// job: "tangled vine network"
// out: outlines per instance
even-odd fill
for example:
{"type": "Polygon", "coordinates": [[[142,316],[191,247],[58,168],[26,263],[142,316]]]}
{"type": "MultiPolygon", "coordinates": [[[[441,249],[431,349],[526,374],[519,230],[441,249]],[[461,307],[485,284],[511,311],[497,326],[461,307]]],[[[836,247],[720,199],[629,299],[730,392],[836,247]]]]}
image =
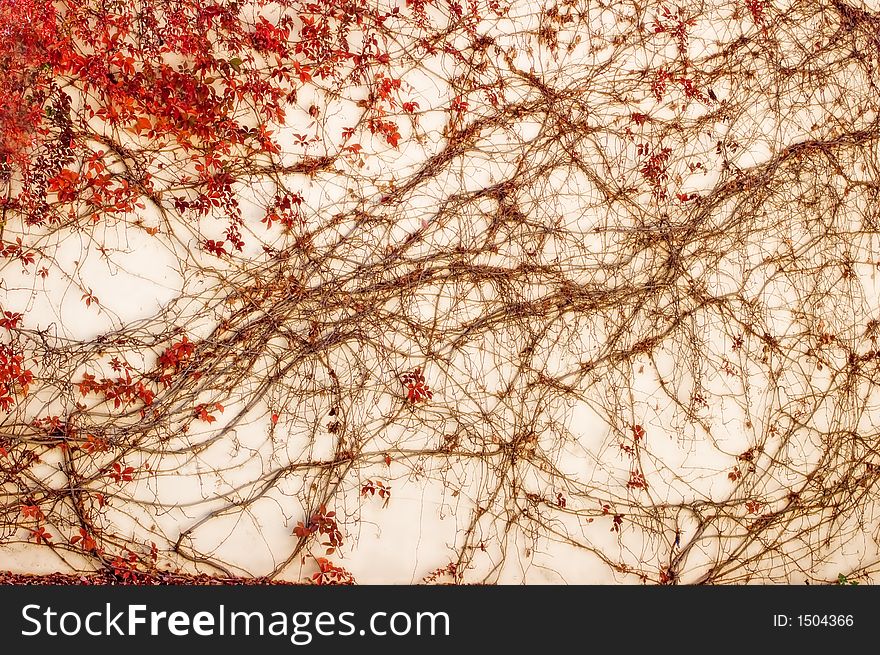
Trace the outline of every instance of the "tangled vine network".
{"type": "Polygon", "coordinates": [[[129,575],[170,571],[319,583],[388,582],[417,583],[607,582],[665,584],[872,581],[878,567],[880,452],[880,6],[860,0],[711,0],[675,6],[664,0],[0,0],[0,87],[6,104],[0,109],[0,567],[129,575]]]}

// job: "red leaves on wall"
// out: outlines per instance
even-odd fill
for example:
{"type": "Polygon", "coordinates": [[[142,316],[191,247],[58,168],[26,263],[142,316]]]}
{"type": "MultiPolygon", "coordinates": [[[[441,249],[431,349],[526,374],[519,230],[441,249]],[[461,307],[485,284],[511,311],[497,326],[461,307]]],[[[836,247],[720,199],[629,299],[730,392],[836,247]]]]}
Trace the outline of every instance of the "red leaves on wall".
{"type": "Polygon", "coordinates": [[[250,42],[258,52],[265,53],[273,53],[283,56],[287,56],[289,52],[287,45],[290,29],[286,26],[282,24],[277,26],[262,16],[259,16],[253,32],[250,38],[250,42]]]}
{"type": "Polygon", "coordinates": [[[389,501],[391,496],[391,487],[379,480],[368,479],[361,489],[361,496],[364,497],[369,494],[370,496],[377,495],[379,498],[384,499],[383,507],[387,507],[389,501]]]}
{"type": "Polygon", "coordinates": [[[644,475],[641,471],[634,470],[630,472],[630,477],[627,483],[627,488],[632,489],[647,489],[648,486],[644,475]]]}
{"type": "Polygon", "coordinates": [[[211,424],[217,420],[215,416],[210,413],[209,408],[211,408],[223,414],[224,406],[218,402],[219,403],[207,404],[199,404],[194,411],[195,415],[198,419],[211,424]]]}
{"type": "Polygon", "coordinates": [[[327,541],[322,544],[327,547],[326,554],[332,554],[343,542],[343,536],[335,519],[336,513],[332,511],[327,512],[326,507],[322,504],[312,515],[307,524],[302,522],[298,522],[292,533],[301,539],[305,539],[314,534],[320,534],[326,536],[327,541]]]}
{"type": "Polygon", "coordinates": [[[85,551],[89,552],[98,550],[96,541],[84,528],[80,528],[79,533],[70,538],[70,544],[73,545],[80,543],[81,548],[85,551]]]}
{"type": "Polygon", "coordinates": [[[407,401],[413,404],[421,402],[426,402],[434,396],[427,383],[420,367],[416,367],[412,372],[405,373],[401,378],[402,382],[406,387],[406,397],[407,401]]]}
{"type": "Polygon", "coordinates": [[[31,531],[31,536],[33,537],[36,544],[44,543],[48,544],[53,537],[44,527],[41,526],[31,531]]]}
{"type": "Polygon", "coordinates": [[[44,514],[38,505],[32,503],[30,504],[22,505],[21,509],[21,513],[23,517],[28,518],[32,518],[38,521],[42,520],[44,518],[44,514]]]}
{"type": "Polygon", "coordinates": [[[0,257],[7,258],[18,259],[25,268],[34,263],[35,259],[34,254],[26,249],[23,244],[21,237],[17,237],[15,242],[8,243],[4,246],[0,247],[0,257]]]}
{"type": "Polygon", "coordinates": [[[96,437],[90,434],[86,436],[86,441],[80,446],[84,451],[90,454],[94,453],[103,452],[109,450],[109,443],[104,439],[96,437]]]}
{"type": "Polygon", "coordinates": [[[352,574],[342,567],[337,565],[325,558],[320,557],[315,559],[319,567],[319,571],[312,575],[311,580],[313,584],[320,585],[355,585],[355,580],[352,574]]]}
{"type": "Polygon", "coordinates": [[[667,33],[673,38],[677,45],[680,55],[687,56],[688,42],[688,30],[696,24],[696,18],[684,18],[682,14],[682,9],[678,8],[674,14],[667,6],[662,6],[661,10],[654,23],[654,31],[656,34],[663,33],[667,33]]]}
{"type": "Polygon", "coordinates": [[[0,345],[0,408],[8,412],[14,403],[13,394],[26,395],[33,378],[33,372],[25,367],[24,357],[13,350],[11,346],[5,345],[0,345]]]}
{"type": "Polygon", "coordinates": [[[98,381],[94,375],[84,373],[82,379],[78,385],[81,395],[85,396],[91,393],[100,393],[104,395],[104,401],[113,401],[114,409],[130,405],[139,401],[145,406],[151,405],[155,397],[155,393],[147,386],[147,382],[143,380],[136,381],[132,378],[130,370],[126,369],[125,377],[120,376],[114,379],[104,378],[98,381]]]}
{"type": "Polygon", "coordinates": [[[745,4],[751,15],[755,23],[759,26],[764,27],[765,21],[765,13],[766,4],[764,0],[745,0],[745,4]]]}
{"type": "Polygon", "coordinates": [[[23,315],[15,312],[3,311],[0,317],[0,328],[4,328],[8,330],[14,330],[20,323],[23,315]]]}
{"type": "Polygon", "coordinates": [[[159,356],[159,367],[164,370],[169,369],[176,372],[189,361],[193,354],[196,346],[185,336],[178,342],[173,344],[159,356]]]}
{"type": "Polygon", "coordinates": [[[53,2],[46,0],[0,0],[0,32],[6,45],[0,55],[0,95],[4,99],[0,106],[0,162],[23,164],[37,136],[37,129],[43,116],[41,104],[44,94],[40,92],[46,83],[46,72],[43,66],[49,62],[51,49],[57,41],[56,22],[56,11],[53,2]]]}
{"type": "Polygon", "coordinates": [[[120,463],[116,462],[112,464],[112,470],[109,471],[107,475],[117,483],[132,481],[136,469],[130,466],[123,467],[120,463]]]}
{"type": "Polygon", "coordinates": [[[303,203],[303,197],[297,193],[288,193],[281,195],[276,194],[272,204],[267,208],[265,216],[260,221],[265,223],[267,228],[271,228],[274,222],[280,222],[286,230],[291,230],[297,225],[305,223],[305,221],[301,213],[301,207],[303,203]]]}
{"type": "Polygon", "coordinates": [[[659,200],[665,199],[667,195],[666,182],[669,176],[667,171],[669,158],[672,152],[670,148],[663,148],[650,153],[648,146],[641,146],[644,152],[647,156],[640,170],[641,174],[650,185],[652,190],[652,195],[659,200]]]}

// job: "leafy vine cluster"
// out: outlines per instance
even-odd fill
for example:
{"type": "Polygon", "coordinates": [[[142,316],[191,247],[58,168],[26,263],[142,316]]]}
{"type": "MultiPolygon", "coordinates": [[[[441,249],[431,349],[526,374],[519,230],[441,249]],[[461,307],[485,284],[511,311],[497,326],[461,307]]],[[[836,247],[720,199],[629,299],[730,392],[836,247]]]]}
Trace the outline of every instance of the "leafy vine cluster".
{"type": "Polygon", "coordinates": [[[857,0],[711,0],[676,6],[664,1],[544,0],[0,0],[0,108],[0,567],[33,550],[53,569],[141,576],[165,570],[341,584],[358,581],[719,583],[871,580],[877,573],[880,394],[880,233],[880,11],[857,0]],[[383,569],[357,554],[375,539],[407,567],[383,569]]]}

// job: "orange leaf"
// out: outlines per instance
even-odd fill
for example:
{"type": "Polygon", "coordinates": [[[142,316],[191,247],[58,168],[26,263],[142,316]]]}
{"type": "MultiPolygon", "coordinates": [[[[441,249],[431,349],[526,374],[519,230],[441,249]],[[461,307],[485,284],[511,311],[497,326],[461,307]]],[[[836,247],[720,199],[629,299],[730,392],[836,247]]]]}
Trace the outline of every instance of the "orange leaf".
{"type": "Polygon", "coordinates": [[[152,129],[152,125],[149,119],[145,117],[140,117],[136,122],[133,131],[139,134],[144,131],[152,129]]]}

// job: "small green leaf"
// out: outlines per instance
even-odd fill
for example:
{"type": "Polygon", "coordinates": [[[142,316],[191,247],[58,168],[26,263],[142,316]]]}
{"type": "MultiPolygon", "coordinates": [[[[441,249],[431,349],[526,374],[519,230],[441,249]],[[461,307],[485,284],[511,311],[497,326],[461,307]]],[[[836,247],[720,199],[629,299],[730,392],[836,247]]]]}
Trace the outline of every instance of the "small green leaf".
{"type": "Polygon", "coordinates": [[[243,63],[241,59],[237,57],[234,57],[228,61],[231,67],[235,69],[236,72],[240,72],[240,68],[242,63],[243,63]]]}

